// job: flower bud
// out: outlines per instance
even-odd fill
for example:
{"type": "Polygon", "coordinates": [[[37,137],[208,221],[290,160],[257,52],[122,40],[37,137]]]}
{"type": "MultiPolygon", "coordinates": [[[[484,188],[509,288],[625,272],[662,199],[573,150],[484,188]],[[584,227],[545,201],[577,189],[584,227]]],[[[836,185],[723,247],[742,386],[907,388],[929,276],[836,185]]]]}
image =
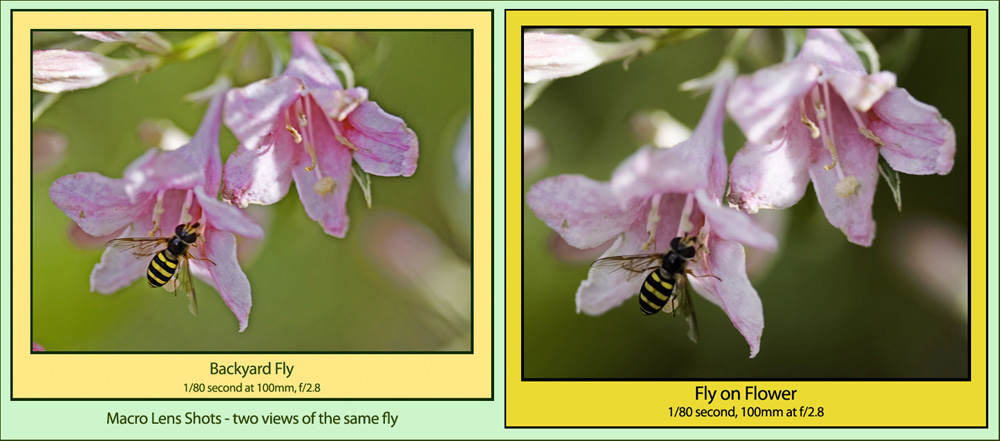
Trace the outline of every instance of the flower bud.
{"type": "Polygon", "coordinates": [[[126,42],[134,44],[141,49],[159,54],[169,54],[172,50],[172,45],[165,39],[154,32],[123,32],[107,31],[105,32],[73,32],[76,34],[84,37],[103,42],[126,42]]]}
{"type": "Polygon", "coordinates": [[[33,89],[41,92],[56,93],[94,87],[118,76],[150,69],[159,63],[159,58],[149,57],[128,60],[112,59],[96,53],[83,51],[71,51],[58,49],[33,51],[32,59],[32,81],[33,89]]]}

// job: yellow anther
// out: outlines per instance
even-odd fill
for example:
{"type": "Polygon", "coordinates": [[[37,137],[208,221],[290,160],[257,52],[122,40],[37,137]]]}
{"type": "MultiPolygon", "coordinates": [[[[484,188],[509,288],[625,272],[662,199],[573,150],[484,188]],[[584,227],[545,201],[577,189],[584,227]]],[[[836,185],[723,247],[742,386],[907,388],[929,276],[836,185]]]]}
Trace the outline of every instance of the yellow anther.
{"type": "Polygon", "coordinates": [[[314,183],[313,188],[316,194],[321,195],[325,195],[335,190],[337,185],[335,180],[329,176],[321,179],[314,183]]]}
{"type": "Polygon", "coordinates": [[[861,185],[860,182],[856,176],[847,176],[835,185],[835,193],[842,198],[847,198],[855,194],[859,191],[861,185]]]}

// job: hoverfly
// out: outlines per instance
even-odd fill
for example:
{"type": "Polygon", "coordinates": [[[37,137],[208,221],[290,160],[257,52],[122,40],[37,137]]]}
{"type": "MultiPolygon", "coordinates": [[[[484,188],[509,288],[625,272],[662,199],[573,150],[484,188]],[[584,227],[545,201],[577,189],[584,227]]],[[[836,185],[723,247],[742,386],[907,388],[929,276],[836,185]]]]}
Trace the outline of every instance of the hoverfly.
{"type": "Polygon", "coordinates": [[[169,237],[143,237],[114,239],[107,242],[106,247],[112,248],[125,252],[131,252],[134,256],[141,257],[153,256],[147,268],[146,279],[149,286],[154,288],[163,287],[169,292],[174,292],[176,297],[177,291],[185,293],[189,299],[189,310],[192,314],[197,315],[197,304],[195,292],[191,277],[189,259],[197,259],[190,254],[190,247],[197,247],[196,243],[201,237],[200,226],[199,222],[180,224],[175,228],[174,235],[169,237]]]}
{"type": "MultiPolygon", "coordinates": [[[[669,250],[665,253],[613,256],[598,259],[592,266],[611,266],[626,270],[636,275],[649,272],[639,290],[639,305],[642,315],[652,315],[662,310],[676,315],[677,311],[681,311],[689,325],[688,337],[694,342],[698,342],[698,331],[694,307],[688,292],[687,275],[692,273],[686,267],[688,261],[694,259],[696,252],[694,236],[681,236],[671,240],[669,250]]],[[[706,274],[706,277],[718,277],[706,274]]]]}

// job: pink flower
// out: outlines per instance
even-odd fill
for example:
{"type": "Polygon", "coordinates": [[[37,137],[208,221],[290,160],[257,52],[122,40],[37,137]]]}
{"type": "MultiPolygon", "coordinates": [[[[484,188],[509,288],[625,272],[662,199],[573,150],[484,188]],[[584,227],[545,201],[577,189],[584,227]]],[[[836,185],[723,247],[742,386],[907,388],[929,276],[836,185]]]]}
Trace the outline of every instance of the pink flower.
{"type": "MultiPolygon", "coordinates": [[[[762,303],[746,276],[744,248],[740,243],[771,250],[778,244],[772,235],[754,224],[746,214],[719,205],[725,187],[726,161],[722,141],[722,125],[725,115],[723,104],[735,67],[724,62],[720,77],[702,119],[688,140],[668,149],[643,148],[619,165],[609,183],[595,181],[579,175],[563,175],[541,181],[530,190],[526,197],[527,203],[539,218],[556,231],[571,245],[578,248],[593,248],[611,239],[616,240],[603,257],[666,252],[672,238],[687,234],[698,235],[702,248],[695,262],[687,266],[697,277],[689,278],[694,288],[704,297],[722,308],[749,344],[752,358],[758,352],[763,323],[762,303]]],[[[576,293],[577,310],[593,315],[599,315],[617,306],[638,293],[644,279],[612,268],[593,266],[576,293]]]]}
{"type": "Polygon", "coordinates": [[[352,159],[365,172],[380,176],[410,176],[415,172],[418,153],[417,137],[402,119],[384,112],[376,103],[367,99],[367,90],[361,87],[344,90],[336,75],[320,54],[308,33],[292,32],[292,57],[284,73],[278,77],[262,80],[229,92],[226,98],[225,122],[242,144],[227,160],[222,195],[225,201],[241,206],[252,204],[273,204],[285,196],[293,179],[307,214],[322,225],[326,233],[338,237],[344,237],[348,228],[346,201],[352,178],[352,159]]]}
{"type": "Polygon", "coordinates": [[[32,52],[32,89],[42,92],[56,93],[80,89],[94,87],[118,76],[149,70],[159,64],[159,57],[148,57],[125,60],[113,59],[92,52],[63,50],[40,50],[32,52]]]}
{"type": "Polygon", "coordinates": [[[952,168],[955,149],[955,131],[935,108],[917,101],[904,89],[895,87],[896,77],[890,72],[866,73],[859,57],[836,29],[809,30],[808,37],[796,59],[737,79],[726,105],[730,114],[746,135],[748,142],[732,161],[729,203],[749,213],[765,208],[786,208],[800,200],[810,179],[829,222],[843,231],[851,242],[866,246],[871,245],[875,232],[871,208],[878,177],[879,154],[897,171],[910,174],[947,174],[952,168]]]}
{"type": "Polygon", "coordinates": [[[50,169],[62,162],[66,155],[67,145],[68,144],[65,135],[57,131],[44,129],[36,129],[32,131],[32,169],[33,173],[39,173],[50,169]]]}
{"type": "MultiPolygon", "coordinates": [[[[218,140],[221,115],[222,94],[212,101],[198,130],[189,144],[173,151],[163,151],[153,148],[127,166],[122,179],[112,179],[96,173],[83,172],[61,177],[50,187],[50,197],[55,205],[91,236],[104,236],[123,229],[122,237],[169,236],[177,225],[195,220],[204,225],[204,242],[191,250],[194,257],[213,261],[190,259],[192,274],[214,287],[237,318],[241,332],[246,328],[252,302],[249,281],[237,262],[235,234],[255,238],[263,237],[263,230],[238,209],[216,200],[222,171],[218,140]]],[[[145,274],[149,260],[138,258],[129,252],[107,248],[90,276],[91,291],[109,294],[127,286],[145,274]]]]}
{"type": "Polygon", "coordinates": [[[648,37],[641,37],[629,41],[613,43],[597,42],[577,35],[539,32],[523,33],[523,79],[525,83],[531,83],[578,75],[604,63],[651,51],[656,45],[656,40],[648,37]]]}
{"type": "Polygon", "coordinates": [[[171,43],[154,32],[134,32],[112,31],[105,31],[103,32],[73,32],[76,34],[95,40],[103,42],[126,42],[134,44],[139,48],[145,50],[160,54],[168,54],[172,49],[171,43]]]}

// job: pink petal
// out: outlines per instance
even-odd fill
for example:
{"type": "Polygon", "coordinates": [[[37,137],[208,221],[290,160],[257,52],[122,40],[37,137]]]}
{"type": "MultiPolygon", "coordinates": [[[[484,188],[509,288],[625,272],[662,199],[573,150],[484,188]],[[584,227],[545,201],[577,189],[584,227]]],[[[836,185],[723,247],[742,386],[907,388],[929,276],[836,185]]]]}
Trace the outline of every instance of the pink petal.
{"type": "Polygon", "coordinates": [[[760,209],[781,209],[790,207],[799,201],[804,194],[809,180],[807,170],[811,163],[812,138],[806,126],[797,120],[789,120],[788,124],[782,128],[769,143],[757,144],[749,142],[734,156],[730,170],[730,188],[728,198],[730,204],[747,213],[755,213],[760,209]]]}
{"type": "MultiPolygon", "coordinates": [[[[639,219],[645,219],[646,213],[641,213],[637,210],[623,210],[617,198],[613,195],[609,184],[592,180],[581,175],[561,175],[540,181],[534,185],[526,195],[525,200],[536,216],[564,238],[569,244],[579,248],[593,248],[616,236],[639,219]]],[[[632,208],[637,208],[642,203],[635,203],[632,208]]]]}
{"type": "Polygon", "coordinates": [[[322,108],[324,113],[330,118],[337,121],[342,121],[360,105],[368,100],[368,90],[362,87],[356,87],[349,89],[309,89],[306,91],[318,105],[322,108]]]}
{"type": "MultiPolygon", "coordinates": [[[[620,234],[614,244],[601,257],[658,253],[663,253],[669,246],[670,240],[676,236],[681,215],[687,195],[675,194],[661,197],[659,208],[660,219],[656,227],[655,240],[647,250],[642,248],[650,241],[646,216],[651,208],[648,203],[635,208],[644,215],[639,217],[620,234]]],[[[576,296],[577,311],[592,315],[599,315],[621,304],[638,293],[646,274],[635,274],[615,266],[604,266],[598,265],[591,267],[588,273],[588,279],[582,282],[578,289],[576,296]]],[[[637,316],[639,308],[636,303],[635,308],[637,316]]]]}
{"type": "Polygon", "coordinates": [[[219,135],[222,104],[225,95],[218,93],[211,101],[205,113],[198,129],[188,144],[178,149],[173,153],[180,157],[200,173],[199,184],[203,185],[207,192],[213,196],[217,194],[221,180],[222,168],[221,155],[219,145],[219,135]]]}
{"type": "Polygon", "coordinates": [[[704,190],[695,191],[695,197],[711,228],[711,232],[723,239],[736,241],[755,248],[770,250],[777,249],[777,240],[771,233],[754,223],[750,216],[745,213],[726,207],[721,206],[710,199],[704,190]]]}
{"type": "Polygon", "coordinates": [[[833,103],[831,115],[834,123],[834,142],[838,152],[839,166],[846,180],[854,176],[860,185],[855,193],[844,197],[837,193],[837,184],[843,181],[836,170],[825,170],[825,165],[831,163],[831,154],[817,141],[814,145],[814,162],[809,171],[816,194],[827,218],[831,224],[842,230],[851,242],[868,247],[874,238],[875,226],[872,214],[872,204],[875,190],[878,183],[877,158],[878,152],[874,144],[865,137],[858,133],[856,124],[849,114],[845,104],[838,100],[833,103]]]}
{"type": "Polygon", "coordinates": [[[32,89],[43,92],[56,93],[92,87],[99,85],[115,77],[129,73],[141,71],[155,65],[157,61],[151,58],[144,58],[129,60],[120,60],[108,58],[94,52],[58,50],[41,50],[32,52],[32,89]]]}
{"type": "Polygon", "coordinates": [[[608,250],[614,243],[616,239],[610,239],[597,247],[585,249],[580,249],[571,245],[557,233],[553,232],[550,236],[548,243],[548,249],[551,255],[559,262],[573,264],[588,263],[592,263],[608,250]]]}
{"type": "Polygon", "coordinates": [[[750,76],[742,76],[736,79],[727,101],[727,108],[730,115],[746,136],[749,142],[755,144],[764,144],[772,140],[780,129],[793,121],[799,121],[798,105],[803,96],[815,85],[821,71],[814,64],[798,61],[791,62],[759,70],[750,76]]]}
{"type": "MultiPolygon", "coordinates": [[[[145,274],[149,261],[140,259],[130,253],[111,248],[106,248],[99,263],[95,265],[90,276],[90,291],[105,294],[111,294],[129,285],[137,279],[145,274]]],[[[138,222],[125,230],[121,237],[144,237],[149,230],[142,225],[151,226],[151,222],[138,222]]]]}
{"type": "Polygon", "coordinates": [[[42,352],[46,351],[45,347],[40,344],[36,342],[32,342],[32,351],[35,352],[42,352]]]}
{"type": "Polygon", "coordinates": [[[122,32],[106,31],[104,32],[73,32],[76,34],[95,40],[103,42],[125,42],[132,43],[141,49],[161,54],[168,54],[172,49],[172,45],[164,38],[154,32],[122,32]]]}
{"type": "Polygon", "coordinates": [[[948,174],[954,165],[955,143],[955,133],[950,123],[942,117],[936,108],[916,100],[904,89],[898,88],[890,91],[874,105],[870,114],[869,128],[886,144],[880,150],[882,155],[894,170],[909,174],[948,174]]]}
{"type": "Polygon", "coordinates": [[[124,189],[123,181],[105,177],[96,173],[82,172],[61,177],[54,182],[49,190],[50,197],[57,207],[84,230],[88,234],[95,236],[104,236],[121,229],[132,222],[136,217],[150,206],[150,198],[142,197],[134,203],[129,198],[124,189]]]}
{"type": "MultiPolygon", "coordinates": [[[[188,219],[181,219],[181,212],[188,196],[190,190],[184,189],[181,190],[176,189],[164,191],[162,202],[163,211],[159,217],[160,222],[157,231],[153,234],[157,236],[167,236],[172,235],[176,226],[180,224],[188,222],[188,219]]],[[[149,222],[149,226],[146,230],[137,231],[140,235],[146,235],[152,227],[152,222],[154,214],[151,208],[140,220],[144,222],[149,222]]],[[[195,199],[188,211],[191,219],[196,220],[201,217],[201,210],[199,205],[195,199]]]]}
{"type": "Polygon", "coordinates": [[[697,148],[696,142],[689,140],[669,149],[643,147],[623,161],[615,170],[610,184],[615,198],[622,201],[647,200],[655,195],[667,193],[689,193],[699,188],[708,186],[706,170],[709,163],[705,161],[707,151],[697,148]]]}
{"type": "Polygon", "coordinates": [[[544,138],[540,131],[530,126],[524,126],[523,131],[523,176],[527,177],[535,175],[544,168],[548,161],[549,154],[545,142],[544,138]]]}
{"type": "Polygon", "coordinates": [[[654,149],[646,147],[629,157],[616,169],[611,182],[614,193],[621,200],[643,199],[665,193],[689,193],[698,188],[706,188],[712,195],[720,198],[725,188],[727,168],[723,139],[723,124],[725,117],[725,104],[730,82],[735,73],[735,66],[731,63],[724,63],[713,75],[715,83],[712,94],[699,122],[689,139],[668,149],[654,149]]]}
{"type": "Polygon", "coordinates": [[[707,259],[701,262],[688,264],[695,276],[705,276],[709,274],[719,277],[720,281],[712,277],[689,277],[688,279],[696,290],[708,297],[713,297],[748,343],[750,347],[750,358],[754,358],[759,351],[760,341],[764,326],[762,305],[758,294],[750,283],[745,270],[745,256],[743,246],[736,242],[718,238],[711,238],[707,259]]]}
{"type": "Polygon", "coordinates": [[[850,107],[863,112],[867,112],[875,102],[879,100],[885,93],[896,87],[896,75],[891,72],[883,71],[868,75],[857,75],[849,73],[834,74],[829,78],[830,83],[850,107]]]}
{"type": "MultiPolygon", "coordinates": [[[[581,283],[576,293],[576,303],[577,313],[582,312],[591,315],[600,315],[623,304],[627,300],[637,294],[644,279],[644,275],[637,275],[614,266],[592,266],[589,271],[587,279],[581,283]]],[[[636,226],[621,234],[615,242],[601,257],[640,254],[639,250],[648,237],[643,228],[637,222],[636,226]]],[[[648,250],[642,254],[653,252],[648,250]]],[[[638,315],[638,305],[636,309],[638,315]]]]}
{"type": "Polygon", "coordinates": [[[153,193],[163,189],[186,189],[191,188],[202,181],[205,176],[205,171],[198,169],[175,151],[165,152],[155,148],[150,148],[141,156],[128,165],[123,173],[124,189],[126,194],[131,198],[137,198],[144,194],[153,193]]]}
{"type": "Polygon", "coordinates": [[[523,34],[523,79],[525,83],[535,83],[541,81],[578,75],[595,67],[605,61],[605,56],[598,49],[598,45],[593,41],[571,34],[554,34],[538,32],[528,32],[523,34]]]}
{"type": "Polygon", "coordinates": [[[238,262],[236,252],[236,241],[233,233],[207,228],[205,234],[204,255],[215,264],[194,260],[196,265],[207,269],[220,296],[237,318],[239,325],[239,332],[243,332],[247,328],[249,315],[252,304],[250,283],[238,262]]]}
{"type": "Polygon", "coordinates": [[[822,70],[824,77],[844,72],[859,75],[867,75],[859,56],[837,29],[810,29],[797,59],[804,60],[818,65],[822,70]]]}
{"type": "Polygon", "coordinates": [[[79,248],[84,249],[102,249],[108,241],[120,237],[124,232],[124,228],[117,230],[109,235],[101,236],[92,236],[83,231],[77,223],[70,223],[67,230],[67,236],[70,242],[79,248]]]}
{"type": "Polygon", "coordinates": [[[418,155],[418,141],[416,135],[401,118],[384,112],[377,104],[371,101],[367,101],[360,104],[357,109],[350,113],[346,120],[344,134],[357,150],[354,154],[354,159],[365,172],[380,176],[410,176],[416,171],[418,155]]]}
{"type": "Polygon", "coordinates": [[[311,36],[306,32],[291,32],[292,54],[288,65],[283,75],[291,76],[302,81],[306,88],[342,88],[340,83],[334,71],[319,52],[316,47],[311,36]]]}
{"type": "Polygon", "coordinates": [[[224,120],[227,126],[245,148],[256,149],[260,147],[261,140],[273,130],[284,128],[285,112],[294,101],[299,98],[299,93],[305,89],[299,80],[285,75],[258,81],[244,87],[230,90],[226,95],[225,101],[224,120]]]}
{"type": "Polygon", "coordinates": [[[353,180],[350,151],[342,146],[334,136],[329,124],[320,123],[313,126],[316,144],[317,168],[311,171],[304,171],[311,162],[308,155],[300,155],[299,162],[292,168],[292,173],[300,199],[309,217],[322,225],[326,233],[339,238],[345,237],[349,222],[346,207],[347,196],[353,180]]]}
{"type": "Polygon", "coordinates": [[[207,223],[213,228],[234,233],[241,236],[259,239],[263,238],[263,229],[239,209],[233,206],[225,204],[212,197],[206,195],[204,191],[201,187],[197,187],[193,190],[203,211],[203,215],[207,218],[207,223]]]}
{"type": "Polygon", "coordinates": [[[67,140],[64,134],[57,131],[44,129],[36,129],[32,131],[32,172],[37,173],[45,171],[59,164],[66,157],[67,140]]]}
{"type": "Polygon", "coordinates": [[[249,204],[269,205],[278,202],[287,194],[292,178],[291,170],[297,160],[301,147],[295,144],[291,135],[285,130],[275,136],[275,142],[270,145],[254,150],[239,147],[230,155],[225,164],[222,191],[223,200],[244,208],[249,204]]]}

